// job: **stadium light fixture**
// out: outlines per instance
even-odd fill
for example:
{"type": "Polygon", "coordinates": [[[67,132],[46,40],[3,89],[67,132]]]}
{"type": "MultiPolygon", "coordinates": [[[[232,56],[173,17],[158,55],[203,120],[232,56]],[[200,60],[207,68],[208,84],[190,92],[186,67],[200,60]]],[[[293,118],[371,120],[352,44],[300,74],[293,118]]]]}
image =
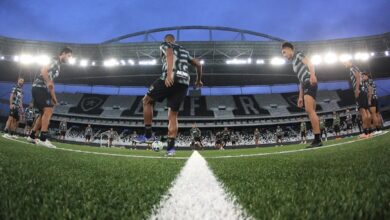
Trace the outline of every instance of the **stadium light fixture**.
{"type": "Polygon", "coordinates": [[[274,57],[275,58],[272,58],[270,63],[272,64],[270,65],[282,65],[286,63],[285,59],[278,57],[274,57]]]}
{"type": "Polygon", "coordinates": [[[80,66],[83,67],[87,67],[88,65],[88,60],[83,59],[83,60],[80,61],[80,66]]]}
{"type": "Polygon", "coordinates": [[[352,55],[348,54],[341,54],[339,58],[340,62],[345,62],[351,60],[352,60],[352,55]]]}
{"type": "Polygon", "coordinates": [[[97,65],[96,64],[96,62],[94,61],[90,64],[93,66],[97,65]]]}
{"type": "Polygon", "coordinates": [[[388,56],[389,56],[389,51],[385,51],[385,55],[388,56]]]}
{"type": "Polygon", "coordinates": [[[3,60],[6,58],[3,56],[1,56],[0,59],[3,60]]]}
{"type": "Polygon", "coordinates": [[[17,56],[14,56],[13,60],[16,62],[19,62],[20,59],[19,56],[15,55],[17,56]]]}
{"type": "Polygon", "coordinates": [[[200,64],[203,65],[205,64],[205,62],[202,58],[202,60],[200,60],[200,64]]]}
{"type": "Polygon", "coordinates": [[[311,61],[314,65],[318,65],[322,63],[322,57],[319,55],[314,55],[311,57],[311,61]]]}
{"type": "Polygon", "coordinates": [[[119,65],[119,63],[116,59],[112,58],[111,59],[105,60],[103,63],[104,66],[109,67],[113,67],[119,65]]]}
{"type": "Polygon", "coordinates": [[[68,61],[70,65],[74,65],[76,62],[76,58],[70,58],[69,61],[68,61]]]}
{"type": "Polygon", "coordinates": [[[251,58],[245,59],[241,59],[233,58],[235,59],[226,60],[226,64],[231,65],[237,65],[250,64],[252,62],[251,58]]]}
{"type": "Polygon", "coordinates": [[[34,57],[30,55],[24,54],[20,56],[20,61],[22,64],[26,64],[26,65],[30,64],[34,62],[34,57]]]}
{"type": "Polygon", "coordinates": [[[337,55],[333,53],[330,53],[326,54],[324,59],[325,61],[325,63],[330,64],[334,64],[337,60],[337,55]]]}
{"type": "Polygon", "coordinates": [[[257,59],[256,62],[256,64],[263,64],[266,62],[262,59],[257,59]]]}
{"type": "Polygon", "coordinates": [[[135,64],[134,60],[130,59],[129,58],[128,63],[133,66],[135,65],[135,64]]]}
{"type": "Polygon", "coordinates": [[[36,59],[36,63],[40,65],[46,65],[50,63],[50,59],[49,56],[45,55],[39,55],[36,59]]]}
{"type": "Polygon", "coordinates": [[[369,58],[369,54],[367,53],[363,53],[360,52],[356,53],[354,57],[356,59],[354,60],[367,61],[369,58]]]}
{"type": "Polygon", "coordinates": [[[156,65],[157,63],[156,59],[152,59],[154,60],[143,60],[139,61],[139,65],[148,66],[152,65],[156,65]]]}
{"type": "Polygon", "coordinates": [[[126,65],[126,61],[122,59],[123,60],[120,60],[121,65],[124,66],[126,65]]]}
{"type": "Polygon", "coordinates": [[[375,54],[376,53],[372,52],[370,54],[371,57],[375,56],[375,54]]]}

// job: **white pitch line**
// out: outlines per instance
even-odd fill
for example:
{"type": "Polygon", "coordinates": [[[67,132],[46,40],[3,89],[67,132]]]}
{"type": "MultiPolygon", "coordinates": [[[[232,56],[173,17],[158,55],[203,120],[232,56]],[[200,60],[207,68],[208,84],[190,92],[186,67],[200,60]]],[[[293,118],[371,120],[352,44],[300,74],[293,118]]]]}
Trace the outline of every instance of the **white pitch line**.
{"type": "MultiPolygon", "coordinates": [[[[158,159],[172,159],[185,160],[189,158],[190,157],[171,157],[153,156],[137,155],[121,154],[107,153],[103,152],[99,152],[87,151],[70,149],[57,147],[58,148],[49,148],[47,149],[59,150],[64,151],[81,153],[88,154],[100,155],[109,156],[123,157],[134,158],[139,158],[158,159]]],[[[37,146],[35,144],[19,140],[16,139],[3,137],[4,138],[8,140],[14,141],[26,144],[29,144],[33,146],[37,146]]]]}
{"type": "Polygon", "coordinates": [[[221,183],[217,179],[209,168],[205,159],[195,150],[177,177],[173,182],[171,187],[168,192],[163,198],[158,206],[154,207],[153,213],[150,219],[167,220],[185,220],[190,219],[213,220],[246,219],[250,218],[236,201],[234,197],[225,192],[221,183]]]}
{"type": "MultiPolygon", "coordinates": [[[[260,153],[248,154],[236,155],[214,156],[207,156],[203,158],[210,159],[224,159],[229,158],[250,157],[265,156],[270,155],[287,154],[300,152],[313,150],[317,150],[336,146],[344,145],[361,141],[373,139],[371,138],[367,139],[360,139],[344,142],[333,144],[315,148],[301,149],[285,151],[272,152],[268,153],[260,153]]],[[[107,156],[126,157],[131,158],[136,158],[159,159],[172,159],[185,160],[189,158],[190,157],[170,157],[152,156],[134,155],[118,154],[98,152],[79,150],[70,149],[62,148],[54,148],[52,149],[58,150],[88,154],[100,155],[107,156]]],[[[34,145],[36,145],[31,143],[10,138],[8,138],[2,137],[8,140],[14,141],[26,144],[34,145]]],[[[390,131],[385,131],[380,134],[374,136],[373,138],[383,135],[388,133],[390,131]]]]}
{"type": "Polygon", "coordinates": [[[358,139],[345,142],[337,143],[323,146],[314,148],[306,148],[294,150],[284,151],[275,152],[265,153],[248,154],[236,155],[215,156],[204,157],[207,159],[216,159],[233,158],[248,157],[265,156],[270,155],[287,154],[301,152],[306,151],[317,150],[331,147],[349,144],[366,140],[370,140],[371,139],[385,134],[389,132],[387,131],[385,131],[380,134],[374,136],[374,137],[366,139],[358,139]]]}

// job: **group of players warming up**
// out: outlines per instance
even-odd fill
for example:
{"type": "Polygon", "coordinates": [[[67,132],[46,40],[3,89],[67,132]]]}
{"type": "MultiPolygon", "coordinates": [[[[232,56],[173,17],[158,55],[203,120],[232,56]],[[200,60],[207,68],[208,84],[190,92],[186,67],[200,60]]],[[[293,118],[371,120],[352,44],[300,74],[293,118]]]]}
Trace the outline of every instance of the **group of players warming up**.
{"type": "MultiPolygon", "coordinates": [[[[191,56],[185,48],[175,43],[175,37],[171,34],[167,34],[160,46],[160,53],[162,64],[162,75],[153,82],[143,100],[144,134],[136,137],[135,142],[151,144],[155,139],[152,128],[153,112],[154,103],[167,100],[168,114],[167,155],[172,157],[175,153],[175,142],[178,132],[178,115],[181,105],[185,98],[190,84],[190,76],[189,71],[190,65],[195,66],[197,75],[195,82],[195,87],[202,87],[202,66],[199,61],[191,56]]],[[[54,106],[58,103],[55,92],[54,79],[59,77],[61,64],[66,63],[72,56],[72,50],[66,46],[57,56],[51,59],[50,64],[42,68],[40,74],[34,81],[32,85],[32,92],[33,106],[40,114],[34,119],[34,113],[31,106],[27,109],[29,117],[27,121],[26,133],[30,133],[27,138],[29,142],[51,148],[56,148],[48,139],[48,129],[54,106]]],[[[292,63],[293,70],[297,75],[299,82],[299,93],[297,104],[298,108],[304,108],[310,120],[314,138],[309,148],[322,146],[321,138],[324,131],[324,118],[319,119],[316,112],[317,78],[314,66],[302,52],[296,51],[291,43],[285,41],[281,48],[282,55],[292,63]]],[[[345,61],[343,65],[350,70],[350,77],[357,105],[362,121],[364,132],[360,137],[365,138],[369,137],[373,127],[379,132],[381,128],[381,118],[378,111],[378,104],[375,84],[372,78],[365,72],[360,71],[351,61],[345,61]]],[[[5,129],[5,137],[13,137],[19,118],[18,108],[22,108],[23,100],[23,87],[24,79],[20,77],[10,96],[10,112],[5,129]]],[[[191,130],[193,141],[192,145],[202,146],[200,131],[195,125],[191,130]]],[[[302,143],[306,143],[306,125],[302,120],[301,127],[302,143]]],[[[89,124],[86,134],[88,144],[92,134],[92,130],[89,124]]],[[[259,144],[260,133],[258,128],[255,132],[255,143],[259,144]]],[[[277,144],[282,144],[280,137],[277,144]]],[[[66,129],[62,129],[64,137],[66,129]]]]}

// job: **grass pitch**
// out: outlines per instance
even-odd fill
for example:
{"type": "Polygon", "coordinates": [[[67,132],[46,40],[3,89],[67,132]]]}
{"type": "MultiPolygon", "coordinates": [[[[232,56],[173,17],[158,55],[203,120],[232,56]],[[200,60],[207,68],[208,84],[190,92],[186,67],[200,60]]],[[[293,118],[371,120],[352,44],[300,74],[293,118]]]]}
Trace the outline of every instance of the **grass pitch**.
{"type": "MultiPolygon", "coordinates": [[[[269,155],[256,157],[220,159],[208,159],[209,165],[217,176],[224,184],[228,191],[237,197],[240,203],[257,219],[390,219],[390,135],[388,134],[376,138],[338,146],[290,154],[269,155]]],[[[299,148],[299,146],[290,146],[286,149],[299,148]]],[[[268,152],[279,148],[267,149],[268,152]]],[[[227,151],[218,154],[226,155],[227,151]]]]}
{"type": "MultiPolygon", "coordinates": [[[[257,219],[390,219],[390,143],[390,133],[372,139],[349,143],[355,138],[349,138],[327,142],[327,145],[346,143],[338,146],[285,154],[277,153],[302,149],[306,145],[294,145],[279,147],[217,151],[203,151],[199,152],[207,159],[209,166],[223,184],[226,190],[237,198],[242,207],[252,216],[257,219]],[[220,156],[236,156],[263,153],[273,154],[250,157],[216,158],[220,156]]],[[[136,158],[128,156],[139,156],[162,157],[165,152],[100,148],[56,143],[62,150],[54,150],[0,138],[0,219],[62,219],[66,218],[87,219],[143,219],[148,218],[154,206],[159,203],[191,153],[190,151],[181,151],[177,153],[178,160],[159,158],[136,158]],[[80,152],[96,152],[103,155],[87,154],[80,152]],[[102,154],[113,154],[117,156],[102,154]]]]}

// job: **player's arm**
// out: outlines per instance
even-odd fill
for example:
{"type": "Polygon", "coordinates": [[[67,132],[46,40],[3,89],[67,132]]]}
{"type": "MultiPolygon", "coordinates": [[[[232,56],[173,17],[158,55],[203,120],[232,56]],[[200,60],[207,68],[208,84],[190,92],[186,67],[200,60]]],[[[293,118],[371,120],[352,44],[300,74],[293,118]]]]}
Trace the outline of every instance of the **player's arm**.
{"type": "Polygon", "coordinates": [[[360,78],[361,74],[359,71],[355,71],[354,74],[354,76],[356,80],[356,87],[355,91],[354,91],[356,99],[358,97],[360,93],[360,89],[361,77],[360,78]]]}
{"type": "Polygon", "coordinates": [[[165,85],[168,87],[170,87],[172,86],[174,82],[173,75],[173,48],[167,48],[166,54],[167,70],[167,76],[165,81],[165,85]]]}
{"type": "Polygon", "coordinates": [[[54,84],[52,80],[49,77],[48,68],[49,70],[48,66],[44,66],[41,71],[41,74],[49,91],[50,94],[54,105],[58,104],[54,89],[54,84]]]}
{"type": "Polygon", "coordinates": [[[302,83],[300,83],[299,88],[299,96],[297,102],[297,106],[300,108],[304,107],[303,106],[303,87],[302,83]]]}
{"type": "Polygon", "coordinates": [[[196,67],[197,77],[196,81],[195,82],[195,86],[198,87],[198,88],[203,86],[202,77],[203,74],[202,65],[199,61],[200,60],[198,60],[194,58],[194,59],[191,60],[191,64],[196,67]]]}
{"type": "Polygon", "coordinates": [[[304,57],[302,61],[308,68],[310,73],[310,84],[312,85],[316,85],[317,83],[317,79],[316,77],[314,65],[312,63],[307,57],[304,57]]]}
{"type": "Polygon", "coordinates": [[[13,105],[13,101],[15,94],[14,90],[13,89],[10,95],[9,102],[10,109],[12,109],[16,106],[13,105]]]}
{"type": "Polygon", "coordinates": [[[368,84],[368,100],[369,104],[371,104],[371,100],[373,95],[373,89],[372,84],[368,84]]]}
{"type": "Polygon", "coordinates": [[[22,93],[20,104],[19,102],[19,106],[23,113],[24,110],[23,107],[23,99],[24,97],[22,93]]]}

